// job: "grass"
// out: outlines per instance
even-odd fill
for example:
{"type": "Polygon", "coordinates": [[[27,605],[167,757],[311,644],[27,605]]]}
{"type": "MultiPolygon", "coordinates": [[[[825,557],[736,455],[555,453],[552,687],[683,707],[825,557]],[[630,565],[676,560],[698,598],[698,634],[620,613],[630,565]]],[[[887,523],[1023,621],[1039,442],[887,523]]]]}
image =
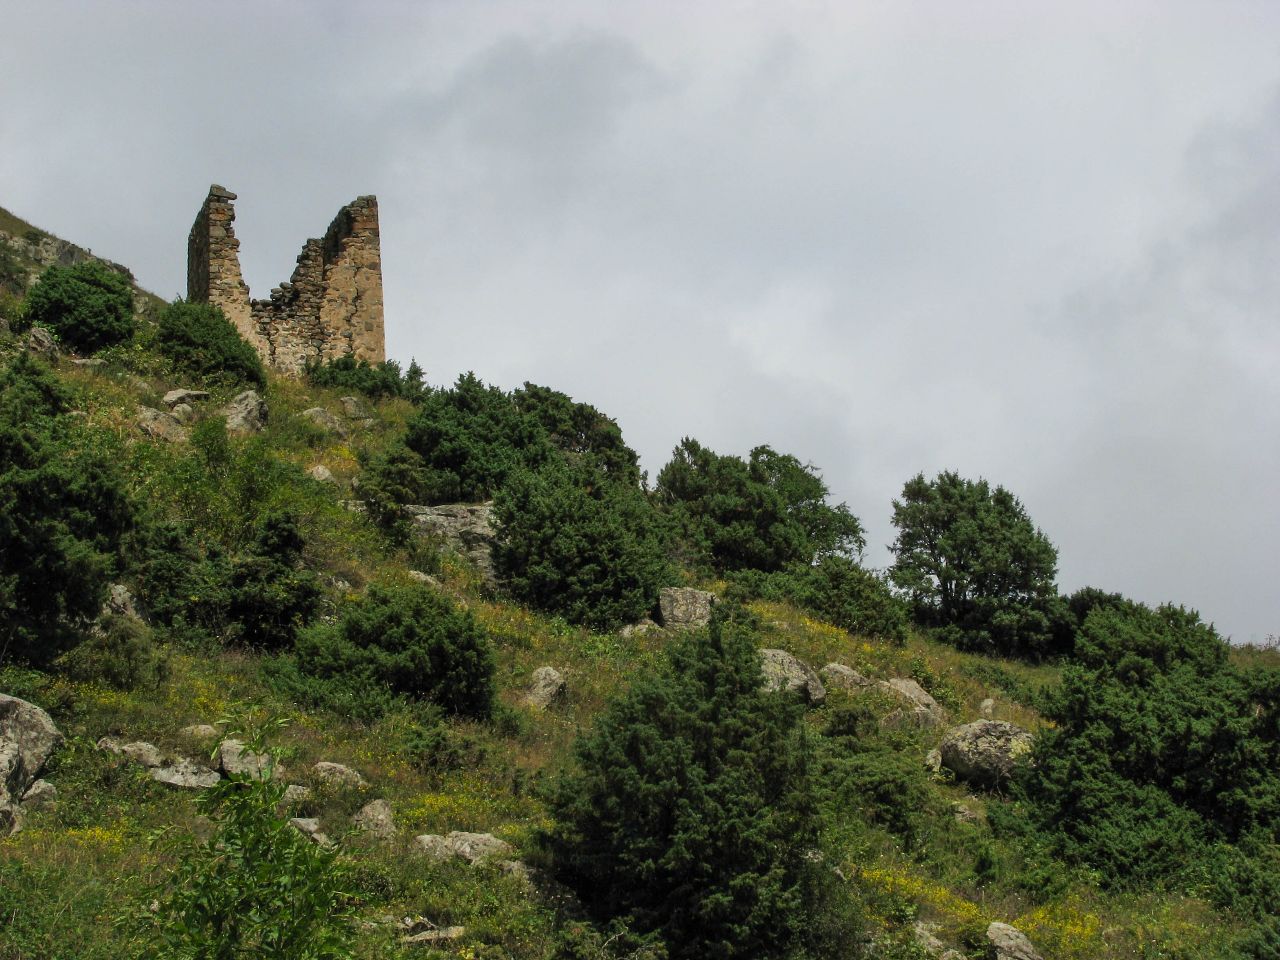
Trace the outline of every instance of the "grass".
{"type": "MultiPolygon", "coordinates": [[[[250,512],[271,504],[297,509],[307,538],[306,564],[324,577],[330,611],[375,578],[405,578],[412,567],[433,569],[448,594],[471,611],[494,643],[499,709],[493,722],[446,721],[448,736],[464,746],[462,762],[442,769],[427,765],[407,747],[416,716],[396,710],[371,725],[301,708],[273,690],[253,652],[167,646],[168,676],[156,686],[127,691],[30,673],[0,672],[0,687],[50,708],[68,738],[48,774],[61,793],[55,808],[32,816],[24,832],[0,843],[0,960],[117,957],[121,947],[111,920],[136,901],[143,880],[165,867],[148,838],[166,826],[203,829],[190,795],[169,790],[93,746],[105,734],[148,740],[170,755],[205,757],[215,744],[188,741],[181,728],[231,717],[291,717],[279,739],[289,780],[318,787],[301,812],[320,816],[356,874],[363,919],[362,957],[406,957],[380,917],[413,915],[468,928],[456,957],[536,960],[560,956],[565,902],[554,889],[530,889],[496,869],[429,863],[405,854],[412,835],[462,830],[494,832],[536,862],[539,835],[551,825],[543,787],[570,758],[572,743],[614,695],[660,659],[669,637],[595,632],[485,594],[476,572],[456,558],[390,546],[363,516],[343,508],[362,458],[391,444],[413,410],[406,401],[368,402],[372,423],[353,425],[345,437],[319,429],[301,413],[317,405],[341,416],[340,392],[274,376],[265,390],[271,416],[264,436],[230,441],[237,468],[212,482],[191,444],[166,445],[143,438],[134,425],[138,403],[157,405],[167,389],[193,386],[143,347],[113,351],[96,370],[63,363],[58,371],[75,393],[82,437],[121,463],[136,498],[164,515],[191,517],[204,534],[234,546],[250,512]],[[400,829],[396,845],[385,848],[364,842],[350,830],[348,815],[376,796],[389,800],[400,829]],[[526,707],[522,696],[535,668],[551,664],[567,677],[569,697],[544,712],[526,707]],[[345,763],[365,776],[364,788],[320,790],[309,770],[319,759],[345,763]],[[336,486],[313,481],[304,472],[319,463],[335,473],[336,486]],[[269,485],[253,483],[258,472],[273,478],[269,485]]],[[[1036,852],[991,835],[987,826],[956,823],[949,806],[960,799],[982,808],[1005,801],[994,794],[972,799],[960,784],[928,782],[931,806],[910,842],[848,809],[828,810],[826,844],[864,906],[873,932],[902,940],[916,917],[939,923],[948,942],[976,949],[990,920],[1010,921],[1031,936],[1047,958],[1225,958],[1237,927],[1196,899],[1158,892],[1103,894],[1088,875],[1038,860],[1036,852]]],[[[850,635],[787,604],[758,602],[748,608],[760,623],[761,645],[786,649],[815,668],[841,662],[873,678],[914,677],[944,706],[952,723],[977,719],[983,699],[994,698],[994,716],[1035,730],[1044,723],[1036,710],[1037,691],[1056,683],[1060,669],[966,654],[915,632],[900,646],[850,635]]],[[[872,734],[871,747],[915,765],[937,741],[942,731],[872,734]]],[[[1276,649],[1236,648],[1232,658],[1251,666],[1276,666],[1276,649]]],[[[819,730],[846,697],[834,691],[827,706],[810,712],[810,725],[819,730]]],[[[238,390],[224,386],[199,408],[206,418],[238,390]]]]}

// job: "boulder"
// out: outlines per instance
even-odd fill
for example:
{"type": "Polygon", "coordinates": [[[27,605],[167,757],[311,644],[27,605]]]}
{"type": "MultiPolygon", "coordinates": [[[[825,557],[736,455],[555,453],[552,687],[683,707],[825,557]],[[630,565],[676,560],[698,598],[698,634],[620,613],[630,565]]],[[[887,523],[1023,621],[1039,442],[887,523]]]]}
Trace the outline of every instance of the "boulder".
{"type": "Polygon", "coordinates": [[[667,587],[659,590],[658,622],[667,629],[694,629],[706,626],[709,622],[712,608],[717,599],[715,593],[684,587],[667,587]]]}
{"type": "Polygon", "coordinates": [[[345,396],[340,398],[339,402],[342,406],[346,417],[354,419],[362,419],[369,417],[369,412],[365,404],[360,398],[353,396],[345,396]]]}
{"type": "Polygon", "coordinates": [[[195,412],[193,407],[187,404],[177,404],[170,412],[180,423],[187,424],[193,421],[195,417],[195,412]]]}
{"type": "Polygon", "coordinates": [[[941,763],[961,780],[980,787],[996,787],[1007,781],[1017,761],[1028,753],[1032,747],[1033,737],[1028,731],[1005,721],[980,720],[951,729],[944,737],[939,748],[941,763]]]}
{"type": "Polygon", "coordinates": [[[554,668],[550,666],[542,666],[534,671],[531,683],[523,699],[526,704],[540,710],[545,709],[565,695],[566,689],[566,682],[563,676],[554,668]]]}
{"type": "Polygon", "coordinates": [[[912,678],[893,678],[887,681],[877,681],[875,685],[878,689],[895,696],[905,701],[904,707],[891,713],[880,721],[883,727],[893,727],[914,726],[927,729],[941,726],[945,721],[945,713],[939,704],[912,678]]]}
{"type": "Polygon", "coordinates": [[[105,366],[105,361],[101,358],[80,358],[72,360],[72,364],[85,369],[94,370],[105,366]]]}
{"type": "Polygon", "coordinates": [[[390,804],[384,799],[378,799],[367,804],[353,816],[353,822],[358,829],[382,841],[389,841],[394,840],[396,833],[396,826],[390,804]]]}
{"type": "Polygon", "coordinates": [[[618,632],[621,637],[642,636],[659,631],[662,629],[654,620],[646,617],[634,623],[623,626],[618,632]]]}
{"type": "Polygon", "coordinates": [[[327,466],[322,464],[318,464],[308,469],[308,474],[315,480],[326,483],[336,483],[336,478],[327,466]]]}
{"type": "Polygon", "coordinates": [[[947,948],[937,935],[941,928],[938,924],[921,921],[916,921],[913,931],[915,940],[926,956],[935,960],[964,960],[963,955],[956,950],[947,948]]]}
{"type": "Polygon", "coordinates": [[[433,946],[451,943],[465,936],[465,927],[455,925],[442,928],[423,930],[419,932],[405,934],[401,939],[401,944],[408,946],[433,946]]]}
{"type": "Polygon", "coordinates": [[[871,686],[876,682],[866,677],[857,671],[845,665],[833,662],[826,665],[820,671],[821,678],[828,687],[843,689],[857,692],[871,686]]]}
{"type": "Polygon", "coordinates": [[[496,585],[497,581],[493,566],[492,555],[496,534],[492,519],[493,503],[479,504],[449,504],[437,506],[408,505],[402,508],[419,535],[439,540],[447,548],[469,560],[478,569],[488,586],[496,585]]]}
{"type": "Polygon", "coordinates": [[[248,390],[239,394],[226,406],[219,411],[225,417],[228,430],[244,433],[259,432],[266,426],[269,414],[266,402],[255,390],[248,390]]]}
{"type": "Polygon", "coordinates": [[[36,325],[30,329],[25,340],[25,348],[28,352],[42,357],[50,362],[54,362],[58,359],[60,352],[58,345],[52,333],[42,326],[36,325]]]}
{"type": "Polygon", "coordinates": [[[825,699],[826,691],[819,677],[812,669],[788,652],[777,649],[762,649],[760,652],[765,683],[764,688],[771,692],[786,690],[798,694],[804,702],[814,705],[822,703],[825,699]]]}
{"type": "Polygon", "coordinates": [[[184,389],[175,389],[167,392],[163,397],[162,402],[168,409],[173,410],[180,405],[190,406],[196,403],[209,399],[210,395],[207,391],[184,389]]]}
{"type": "Polygon", "coordinates": [[[141,618],[135,598],[131,592],[124,584],[111,584],[101,614],[113,614],[124,617],[140,620],[141,618]]]}
{"type": "Polygon", "coordinates": [[[333,845],[331,839],[321,830],[319,818],[305,818],[293,817],[288,823],[313,842],[323,847],[329,847],[333,845]]]}
{"type": "Polygon", "coordinates": [[[28,812],[49,807],[57,800],[57,788],[51,783],[41,778],[33,782],[21,799],[21,806],[23,810],[28,812]]]}
{"type": "Polygon", "coordinates": [[[942,762],[940,750],[935,748],[931,750],[926,754],[925,761],[925,766],[928,771],[936,777],[941,774],[942,762]]]}
{"type": "Polygon", "coordinates": [[[149,769],[161,766],[163,762],[163,757],[160,750],[154,745],[144,741],[137,741],[121,745],[115,752],[126,759],[145,767],[149,769]]]}
{"type": "Polygon", "coordinates": [[[181,789],[205,789],[218,783],[222,779],[220,774],[188,759],[181,759],[173,763],[155,768],[150,771],[151,778],[158,782],[181,789]]]}
{"type": "Polygon", "coordinates": [[[301,416],[309,421],[319,428],[330,432],[345,438],[348,434],[346,426],[338,417],[321,407],[314,407],[303,411],[301,416]]]}
{"type": "Polygon", "coordinates": [[[993,719],[994,707],[995,703],[993,698],[984,698],[979,705],[979,712],[981,717],[987,719],[993,719]]]}
{"type": "Polygon", "coordinates": [[[139,406],[136,421],[137,425],[142,432],[153,439],[174,443],[185,441],[188,437],[181,422],[171,414],[146,406],[139,406]]]}
{"type": "Polygon", "coordinates": [[[327,785],[341,787],[356,787],[364,783],[364,778],[356,771],[342,764],[326,761],[320,761],[313,766],[313,772],[316,778],[327,785]]]}
{"type": "Polygon", "coordinates": [[[993,949],[995,960],[1042,960],[1041,956],[1035,949],[1026,936],[1014,927],[1004,923],[992,922],[986,930],[987,939],[993,949]]]}
{"type": "Polygon", "coordinates": [[[185,737],[195,740],[207,740],[218,736],[219,732],[217,728],[208,724],[194,724],[181,729],[180,734],[185,737]]]}
{"type": "Polygon", "coordinates": [[[416,582],[435,587],[440,587],[441,584],[438,578],[421,571],[411,569],[407,571],[409,577],[416,582]]]}
{"type": "Polygon", "coordinates": [[[280,776],[283,771],[277,767],[275,760],[270,755],[249,750],[241,741],[234,739],[225,739],[219,745],[217,753],[219,768],[224,775],[245,777],[253,779],[274,779],[280,776]]]}
{"type": "Polygon", "coordinates": [[[24,700],[0,693],[0,804],[18,801],[35,781],[54,750],[64,738],[47,713],[39,707],[24,700]]]}
{"type": "Polygon", "coordinates": [[[281,803],[290,807],[295,806],[307,800],[311,797],[312,793],[311,789],[305,785],[291,784],[286,787],[281,803]]]}
{"type": "Polygon", "coordinates": [[[415,837],[413,842],[418,851],[437,861],[459,858],[473,865],[494,858],[508,859],[514,851],[511,845],[489,833],[474,833],[453,831],[444,836],[426,834],[415,837]]]}
{"type": "Polygon", "coordinates": [[[984,815],[981,809],[977,804],[975,798],[969,798],[965,801],[953,801],[951,805],[954,818],[957,822],[971,824],[981,823],[984,819],[984,815]]]}

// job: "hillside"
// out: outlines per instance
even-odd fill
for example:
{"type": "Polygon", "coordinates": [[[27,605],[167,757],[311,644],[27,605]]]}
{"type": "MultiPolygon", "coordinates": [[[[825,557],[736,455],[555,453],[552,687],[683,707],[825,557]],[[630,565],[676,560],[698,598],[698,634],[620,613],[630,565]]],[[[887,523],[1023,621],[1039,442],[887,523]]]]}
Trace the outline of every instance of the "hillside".
{"type": "MultiPolygon", "coordinates": [[[[0,693],[43,707],[65,737],[39,775],[56,788],[56,801],[27,811],[20,830],[0,842],[0,959],[145,956],[129,917],[145,913],[156,888],[210,832],[213,807],[151,776],[180,757],[234,773],[236,763],[219,744],[231,732],[268,728],[287,784],[309,788],[287,810],[335,842],[360,957],[591,958],[663,955],[592,912],[566,884],[555,850],[556,782],[575,762],[574,745],[625,691],[662,668],[667,651],[701,630],[609,619],[559,602],[501,572],[491,580],[468,538],[464,549],[390,494],[396,461],[442,383],[424,387],[394,370],[366,392],[321,377],[265,375],[264,385],[192,373],[166,352],[159,301],[139,292],[132,338],[88,358],[46,349],[39,362],[68,398],[67,409],[30,428],[48,439],[56,464],[97,463],[117,474],[128,510],[106,579],[125,588],[94,641],[88,620],[70,618],[57,659],[0,652],[0,693]],[[380,589],[400,604],[423,603],[441,622],[473,624],[492,661],[493,702],[478,711],[439,707],[451,667],[407,666],[405,686],[361,678],[367,665],[333,639],[380,589]],[[454,831],[492,835],[511,847],[489,861],[431,854],[432,844],[454,831]],[[367,830],[353,817],[380,799],[391,821],[367,830]],[[358,771],[359,781],[334,780],[321,761],[358,771]],[[159,831],[191,832],[176,848],[154,841],[159,831]]],[[[950,729],[982,719],[1009,722],[1035,735],[1051,726],[1042,714],[1046,693],[1064,683],[1065,657],[1004,657],[958,649],[914,622],[896,639],[836,625],[762,576],[695,563],[689,549],[676,552],[663,586],[710,591],[757,647],[785,652],[822,675],[799,674],[792,684],[809,703],[798,722],[811,755],[824,882],[856,929],[840,955],[892,958],[997,956],[988,925],[1010,923],[1047,959],[1250,957],[1257,915],[1225,908],[1208,883],[1109,883],[1099,870],[1064,861],[1039,837],[1009,824],[1029,818],[1026,799],[1005,779],[985,789],[928,762],[950,729]]],[[[19,300],[43,267],[84,262],[87,253],[0,211],[0,319],[20,328],[19,300]]],[[[574,476],[610,422],[592,409],[586,444],[553,467],[574,476]]],[[[0,328],[0,370],[12,369],[33,340],[0,328]]],[[[1276,671],[1274,653],[1243,649],[1232,657],[1250,677],[1276,671]]],[[[526,491],[526,512],[540,504],[538,483],[516,479],[502,489],[526,491]]],[[[529,388],[520,402],[556,404],[561,396],[529,388]]],[[[394,617],[371,628],[376,642],[404,626],[394,617]]],[[[1275,860],[1275,845],[1265,847],[1250,863],[1275,860]]]]}

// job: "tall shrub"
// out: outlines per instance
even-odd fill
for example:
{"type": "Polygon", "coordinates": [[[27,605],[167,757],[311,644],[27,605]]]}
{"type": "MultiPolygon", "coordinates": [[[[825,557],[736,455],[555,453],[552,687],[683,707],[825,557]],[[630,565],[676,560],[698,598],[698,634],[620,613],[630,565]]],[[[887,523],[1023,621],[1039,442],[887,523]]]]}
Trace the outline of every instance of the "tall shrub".
{"type": "Polygon", "coordinates": [[[193,303],[177,299],[162,311],[158,320],[157,345],[159,352],[185,373],[206,382],[263,386],[266,380],[264,367],[255,349],[246,341],[218,307],[205,303],[193,303]]]}
{"type": "Polygon", "coordinates": [[[38,323],[55,331],[64,344],[77,352],[88,353],[129,340],[134,330],[132,285],[129,278],[97,261],[85,261],[68,267],[54,266],[45,271],[28,293],[25,306],[25,320],[30,323],[38,323]]]}

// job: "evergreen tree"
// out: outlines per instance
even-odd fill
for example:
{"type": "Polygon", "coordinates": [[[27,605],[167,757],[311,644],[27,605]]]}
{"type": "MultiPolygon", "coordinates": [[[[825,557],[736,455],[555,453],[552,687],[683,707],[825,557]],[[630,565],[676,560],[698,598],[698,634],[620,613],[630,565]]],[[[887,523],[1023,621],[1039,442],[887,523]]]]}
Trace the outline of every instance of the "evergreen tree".
{"type": "Polygon", "coordinates": [[[725,959],[782,956],[799,945],[817,892],[808,855],[817,842],[817,821],[809,770],[809,751],[793,698],[764,692],[759,658],[750,632],[718,615],[709,628],[673,642],[663,669],[642,677],[607,708],[577,746],[577,767],[560,780],[554,802],[558,826],[554,844],[562,873],[601,917],[625,917],[637,930],[659,933],[673,957],[725,959]]]}

